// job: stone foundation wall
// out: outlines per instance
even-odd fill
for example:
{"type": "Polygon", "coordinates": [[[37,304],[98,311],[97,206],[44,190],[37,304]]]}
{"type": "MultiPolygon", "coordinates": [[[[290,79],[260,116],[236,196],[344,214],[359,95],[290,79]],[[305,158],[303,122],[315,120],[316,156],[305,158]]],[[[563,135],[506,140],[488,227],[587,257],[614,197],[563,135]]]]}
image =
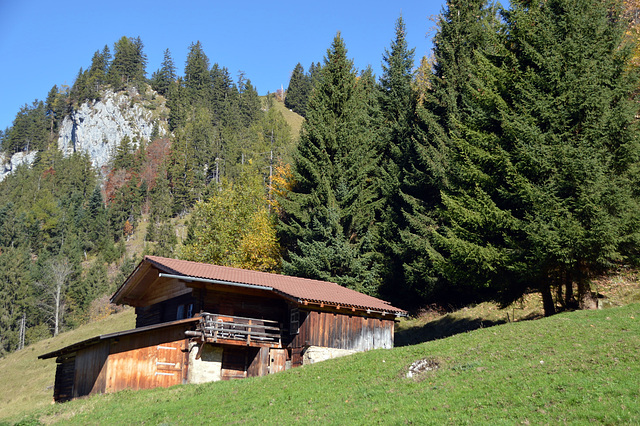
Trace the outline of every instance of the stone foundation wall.
{"type": "Polygon", "coordinates": [[[336,358],[353,354],[358,351],[352,350],[340,349],[314,346],[310,346],[303,354],[303,365],[307,365],[326,360],[336,358]]]}
{"type": "Polygon", "coordinates": [[[188,383],[193,383],[197,384],[221,380],[222,358],[223,349],[209,344],[205,344],[201,353],[200,359],[195,359],[200,347],[198,344],[193,343],[190,345],[188,375],[188,383]]]}

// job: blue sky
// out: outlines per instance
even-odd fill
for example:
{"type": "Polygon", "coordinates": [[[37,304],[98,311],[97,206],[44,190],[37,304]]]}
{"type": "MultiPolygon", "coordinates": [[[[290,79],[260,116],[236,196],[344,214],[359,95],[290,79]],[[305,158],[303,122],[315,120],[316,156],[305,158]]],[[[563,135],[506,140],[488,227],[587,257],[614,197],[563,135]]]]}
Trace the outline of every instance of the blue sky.
{"type": "Polygon", "coordinates": [[[389,47],[394,35],[394,23],[401,13],[405,21],[409,45],[416,48],[416,60],[430,52],[433,22],[428,18],[440,12],[444,1],[408,1],[404,0],[340,1],[203,1],[86,1],[0,0],[0,130],[10,126],[19,108],[37,98],[43,100],[53,85],[72,85],[79,69],[89,67],[93,53],[107,45],[113,51],[113,44],[122,36],[141,37],[148,60],[147,76],[159,68],[166,48],[170,49],[178,74],[182,76],[189,45],[199,40],[211,63],[227,67],[235,80],[240,69],[262,95],[287,86],[290,73],[299,61],[306,70],[312,62],[321,62],[337,31],[341,31],[351,58],[359,70],[371,65],[379,78],[384,49],[389,47]]]}

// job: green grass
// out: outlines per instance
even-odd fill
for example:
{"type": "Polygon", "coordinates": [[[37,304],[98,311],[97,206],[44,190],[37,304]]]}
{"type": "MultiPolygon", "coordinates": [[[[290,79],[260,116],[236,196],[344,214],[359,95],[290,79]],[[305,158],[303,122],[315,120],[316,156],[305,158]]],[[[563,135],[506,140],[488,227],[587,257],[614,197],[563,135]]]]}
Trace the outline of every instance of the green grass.
{"type": "Polygon", "coordinates": [[[51,404],[53,400],[53,387],[56,364],[55,359],[41,360],[36,358],[43,354],[98,335],[135,328],[135,317],[133,309],[128,309],[118,314],[112,315],[103,320],[95,322],[71,331],[63,333],[56,337],[44,340],[36,343],[0,359],[0,419],[14,418],[22,413],[43,408],[51,404]]]}
{"type": "MultiPolygon", "coordinates": [[[[473,330],[511,322],[530,320],[542,318],[544,313],[541,297],[539,293],[531,293],[525,295],[522,299],[502,309],[494,303],[486,302],[470,306],[451,312],[444,312],[440,310],[424,310],[414,317],[404,319],[396,326],[395,346],[404,346],[438,339],[473,330]]],[[[603,306],[608,307],[623,306],[632,303],[640,303],[640,270],[621,267],[611,271],[606,275],[593,279],[591,283],[591,289],[602,296],[603,306]]]]}
{"type": "Polygon", "coordinates": [[[386,350],[376,350],[295,369],[267,377],[133,392],[129,391],[98,396],[34,409],[10,420],[73,424],[128,424],[259,423],[399,424],[404,423],[435,424],[545,424],[593,422],[611,424],[640,423],[640,362],[640,303],[595,311],[570,312],[534,321],[512,322],[415,345],[386,350]],[[405,375],[412,362],[426,358],[440,367],[408,379],[405,375]]]}
{"type": "Polygon", "coordinates": [[[291,129],[291,136],[293,140],[298,140],[300,132],[304,118],[296,113],[285,107],[283,102],[278,101],[274,101],[273,105],[276,110],[280,111],[291,129]]]}

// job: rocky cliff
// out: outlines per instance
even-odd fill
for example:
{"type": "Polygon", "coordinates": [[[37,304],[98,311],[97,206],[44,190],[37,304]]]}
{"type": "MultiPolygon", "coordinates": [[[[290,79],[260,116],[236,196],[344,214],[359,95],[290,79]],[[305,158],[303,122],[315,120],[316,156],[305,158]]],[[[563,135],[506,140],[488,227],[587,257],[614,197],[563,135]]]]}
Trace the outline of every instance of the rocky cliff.
{"type": "MultiPolygon", "coordinates": [[[[121,92],[105,91],[99,101],[86,102],[63,119],[59,132],[58,147],[66,157],[77,151],[83,151],[88,153],[95,168],[103,173],[121,140],[127,135],[133,143],[149,142],[154,128],[157,124],[158,137],[168,133],[168,120],[169,111],[163,98],[147,87],[146,93],[142,96],[134,89],[121,92]]],[[[19,152],[3,161],[0,157],[0,182],[22,164],[32,165],[38,151],[32,151],[28,153],[19,152]]]]}
{"type": "Polygon", "coordinates": [[[59,132],[58,147],[66,157],[77,151],[83,151],[88,153],[96,170],[104,171],[121,140],[127,135],[134,142],[149,142],[154,126],[157,122],[159,137],[167,133],[167,124],[168,110],[162,97],[149,90],[143,97],[134,91],[117,92],[105,91],[101,99],[97,101],[84,103],[64,119],[59,132]]]}
{"type": "Polygon", "coordinates": [[[28,153],[22,152],[16,153],[10,158],[3,162],[0,166],[0,183],[9,175],[15,171],[15,169],[21,165],[25,164],[29,166],[32,164],[36,157],[37,151],[32,151],[28,153]]]}

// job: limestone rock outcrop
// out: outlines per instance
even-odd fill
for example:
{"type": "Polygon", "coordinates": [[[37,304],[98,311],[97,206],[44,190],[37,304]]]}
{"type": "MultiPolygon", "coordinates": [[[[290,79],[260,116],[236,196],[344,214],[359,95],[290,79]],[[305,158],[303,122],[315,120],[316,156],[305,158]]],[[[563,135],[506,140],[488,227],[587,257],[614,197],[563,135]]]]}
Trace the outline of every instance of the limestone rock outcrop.
{"type": "Polygon", "coordinates": [[[91,159],[92,163],[97,170],[104,171],[121,140],[127,135],[132,142],[149,142],[154,126],[158,122],[158,131],[160,136],[167,133],[167,121],[168,111],[163,100],[148,93],[145,98],[156,98],[152,101],[142,99],[135,91],[119,92],[105,91],[101,99],[97,101],[84,103],[64,119],[59,132],[58,147],[66,157],[74,152],[87,152],[91,159]]]}
{"type": "MultiPolygon", "coordinates": [[[[158,95],[148,85],[143,96],[133,88],[127,91],[115,92],[106,89],[98,101],[85,102],[64,118],[59,130],[58,147],[64,155],[68,156],[75,152],[86,152],[90,156],[93,166],[104,175],[114,152],[124,137],[128,135],[133,145],[150,141],[154,128],[157,124],[158,136],[162,137],[168,133],[168,120],[169,110],[163,97],[158,95]]],[[[38,151],[32,151],[27,153],[19,152],[3,161],[0,157],[0,182],[22,164],[32,165],[38,151]]]]}
{"type": "Polygon", "coordinates": [[[16,153],[9,159],[0,165],[0,182],[4,180],[10,174],[15,171],[15,169],[21,165],[25,164],[29,166],[34,162],[37,152],[38,151],[32,151],[28,153],[22,152],[16,153]]]}

